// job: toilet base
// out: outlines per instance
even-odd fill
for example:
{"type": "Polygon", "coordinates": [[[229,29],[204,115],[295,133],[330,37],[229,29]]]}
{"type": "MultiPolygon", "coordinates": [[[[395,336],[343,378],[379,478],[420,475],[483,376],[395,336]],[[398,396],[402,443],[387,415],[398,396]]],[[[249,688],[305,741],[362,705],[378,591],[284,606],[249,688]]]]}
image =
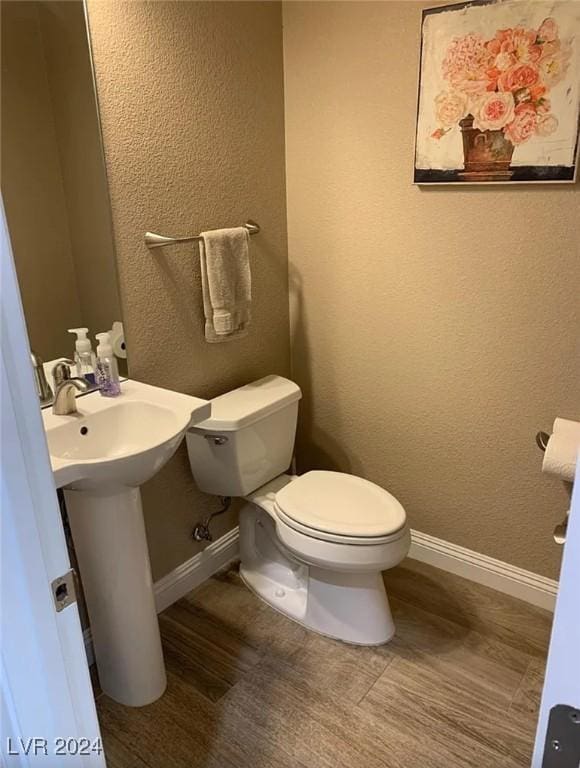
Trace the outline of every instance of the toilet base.
{"type": "Polygon", "coordinates": [[[395,629],[381,573],[377,572],[354,573],[329,570],[299,562],[278,540],[274,523],[267,513],[252,505],[243,509],[240,518],[240,544],[241,556],[240,575],[245,584],[263,601],[292,620],[319,634],[351,644],[369,646],[386,644],[393,636],[395,629]]]}
{"type": "MultiPolygon", "coordinates": [[[[313,578],[308,589],[303,590],[281,589],[279,585],[253,571],[248,571],[240,565],[240,576],[247,587],[268,605],[304,627],[321,635],[353,645],[370,646],[383,645],[392,639],[395,629],[383,582],[380,573],[372,582],[364,585],[359,582],[352,584],[353,574],[329,574],[333,576],[347,575],[350,585],[333,583],[327,579],[318,582],[313,578]],[[350,588],[352,592],[350,601],[345,594],[345,587],[350,588]],[[331,605],[331,597],[335,597],[341,602],[331,605]]],[[[366,582],[373,574],[364,574],[366,582]]]]}

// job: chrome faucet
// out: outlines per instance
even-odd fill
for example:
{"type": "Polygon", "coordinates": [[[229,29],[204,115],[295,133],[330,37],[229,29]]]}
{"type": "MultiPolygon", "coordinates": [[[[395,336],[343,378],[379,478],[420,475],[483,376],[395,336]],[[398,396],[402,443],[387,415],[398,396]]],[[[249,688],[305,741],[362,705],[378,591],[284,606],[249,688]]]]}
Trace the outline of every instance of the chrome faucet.
{"type": "Polygon", "coordinates": [[[53,414],[58,415],[74,415],[78,413],[75,390],[82,392],[87,392],[91,387],[90,383],[84,379],[79,377],[71,377],[69,366],[73,361],[61,361],[55,365],[53,372],[53,376],[55,383],[55,391],[52,409],[53,414]]]}
{"type": "Polygon", "coordinates": [[[31,359],[33,367],[35,383],[37,392],[41,405],[47,405],[51,403],[53,398],[53,393],[51,388],[47,381],[44,370],[43,361],[41,357],[31,351],[31,359]]]}

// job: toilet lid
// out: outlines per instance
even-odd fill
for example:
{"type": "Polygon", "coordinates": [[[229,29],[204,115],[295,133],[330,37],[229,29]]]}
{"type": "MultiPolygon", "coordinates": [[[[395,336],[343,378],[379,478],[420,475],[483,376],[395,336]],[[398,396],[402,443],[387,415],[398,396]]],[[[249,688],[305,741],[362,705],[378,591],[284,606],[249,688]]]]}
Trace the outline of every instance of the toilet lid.
{"type": "Polygon", "coordinates": [[[301,476],[281,489],[276,495],[275,504],[284,516],[303,526],[317,531],[344,536],[369,537],[380,537],[395,533],[405,525],[406,515],[403,507],[394,496],[373,483],[349,474],[326,471],[311,471],[301,476]]]}

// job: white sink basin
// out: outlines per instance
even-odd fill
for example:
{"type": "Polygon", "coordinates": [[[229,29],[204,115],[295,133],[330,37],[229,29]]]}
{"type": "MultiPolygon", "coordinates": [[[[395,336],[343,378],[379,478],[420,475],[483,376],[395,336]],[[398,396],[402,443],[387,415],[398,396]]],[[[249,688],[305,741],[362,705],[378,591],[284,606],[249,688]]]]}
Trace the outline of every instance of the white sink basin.
{"type": "Polygon", "coordinates": [[[116,701],[131,706],[143,706],[157,699],[166,689],[166,677],[156,612],[139,486],[151,478],[172,457],[189,425],[210,417],[211,405],[208,401],[128,380],[122,383],[122,394],[116,398],[104,398],[97,391],[75,399],[79,414],[56,417],[49,408],[42,413],[56,487],[64,488],[65,501],[87,604],[101,688],[116,701]]]}
{"type": "Polygon", "coordinates": [[[42,412],[53,472],[57,487],[69,486],[78,490],[87,489],[102,490],[116,486],[135,487],[141,485],[157,473],[175,452],[189,424],[209,417],[211,407],[208,401],[133,381],[129,380],[122,382],[122,394],[117,398],[104,398],[97,391],[76,399],[79,414],[71,416],[55,416],[49,408],[42,412]]]}

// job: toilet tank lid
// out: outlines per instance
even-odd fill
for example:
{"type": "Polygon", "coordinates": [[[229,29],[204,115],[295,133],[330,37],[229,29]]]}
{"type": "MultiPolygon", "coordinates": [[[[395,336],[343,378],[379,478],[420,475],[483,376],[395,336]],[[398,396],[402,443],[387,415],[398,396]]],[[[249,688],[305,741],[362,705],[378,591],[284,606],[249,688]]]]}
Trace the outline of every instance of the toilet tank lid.
{"type": "Polygon", "coordinates": [[[297,384],[285,378],[275,375],[270,375],[228,392],[211,400],[211,416],[203,421],[194,425],[195,429],[214,431],[235,431],[248,426],[300,399],[301,391],[297,384]]]}

